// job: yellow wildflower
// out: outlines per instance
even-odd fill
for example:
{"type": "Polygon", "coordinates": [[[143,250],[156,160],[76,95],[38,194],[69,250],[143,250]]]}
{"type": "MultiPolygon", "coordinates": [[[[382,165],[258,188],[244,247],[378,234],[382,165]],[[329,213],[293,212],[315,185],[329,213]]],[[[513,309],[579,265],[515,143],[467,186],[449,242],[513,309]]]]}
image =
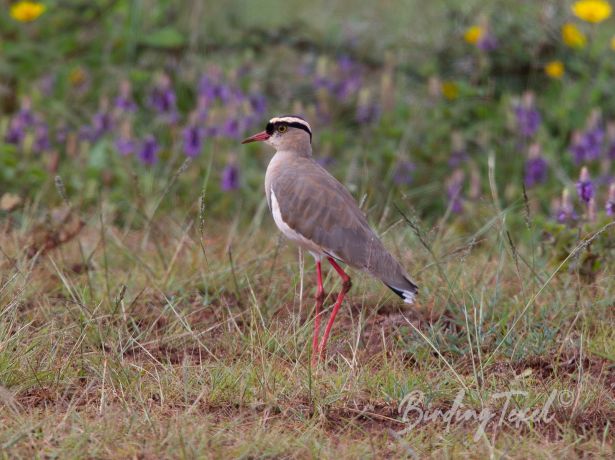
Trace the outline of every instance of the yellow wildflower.
{"type": "Polygon", "coordinates": [[[574,3],[571,8],[575,16],[587,22],[594,23],[599,23],[610,17],[612,10],[611,6],[607,0],[579,0],[574,3]]]}
{"type": "Polygon", "coordinates": [[[583,48],[586,44],[586,37],[583,33],[575,24],[571,23],[565,23],[562,27],[561,31],[563,42],[568,46],[574,48],[583,48]]]}
{"type": "Polygon", "coordinates": [[[72,86],[77,87],[83,85],[87,80],[87,72],[81,67],[79,66],[72,69],[69,73],[68,78],[72,86]]]}
{"type": "Polygon", "coordinates": [[[27,1],[20,1],[10,6],[10,16],[15,20],[21,22],[31,22],[39,18],[46,10],[46,6],[41,3],[37,2],[27,1]]]}
{"type": "Polygon", "coordinates": [[[466,42],[474,45],[477,44],[484,34],[484,31],[482,27],[475,25],[470,27],[466,30],[464,34],[464,38],[466,42]]]}
{"type": "Polygon", "coordinates": [[[441,90],[442,94],[446,99],[451,100],[458,98],[459,94],[459,90],[458,86],[455,82],[451,81],[444,81],[441,86],[441,90]]]}
{"type": "Polygon", "coordinates": [[[550,77],[555,79],[559,79],[563,77],[565,70],[563,62],[558,60],[554,60],[547,63],[544,69],[546,74],[550,77]]]}

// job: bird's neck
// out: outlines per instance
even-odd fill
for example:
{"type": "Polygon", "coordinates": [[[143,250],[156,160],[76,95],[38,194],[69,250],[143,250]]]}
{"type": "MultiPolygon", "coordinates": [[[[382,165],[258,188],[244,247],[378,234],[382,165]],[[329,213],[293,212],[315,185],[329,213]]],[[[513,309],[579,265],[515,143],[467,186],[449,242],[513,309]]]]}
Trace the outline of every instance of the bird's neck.
{"type": "Polygon", "coordinates": [[[276,156],[284,156],[282,157],[290,156],[303,157],[312,158],[312,151],[311,144],[307,146],[296,146],[291,149],[284,149],[276,150],[276,156]]]}

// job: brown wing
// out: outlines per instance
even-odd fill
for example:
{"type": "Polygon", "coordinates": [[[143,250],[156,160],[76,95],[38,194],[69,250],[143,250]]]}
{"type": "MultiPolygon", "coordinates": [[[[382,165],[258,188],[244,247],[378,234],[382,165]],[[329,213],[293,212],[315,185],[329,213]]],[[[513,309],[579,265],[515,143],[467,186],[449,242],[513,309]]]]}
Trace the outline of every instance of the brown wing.
{"type": "Polygon", "coordinates": [[[280,208],[282,218],[292,229],[321,246],[330,255],[356,268],[364,270],[391,285],[401,287],[406,285],[407,278],[403,269],[385,248],[377,236],[370,227],[363,213],[347,189],[323,168],[310,158],[297,157],[284,168],[280,168],[271,184],[280,208]]]}

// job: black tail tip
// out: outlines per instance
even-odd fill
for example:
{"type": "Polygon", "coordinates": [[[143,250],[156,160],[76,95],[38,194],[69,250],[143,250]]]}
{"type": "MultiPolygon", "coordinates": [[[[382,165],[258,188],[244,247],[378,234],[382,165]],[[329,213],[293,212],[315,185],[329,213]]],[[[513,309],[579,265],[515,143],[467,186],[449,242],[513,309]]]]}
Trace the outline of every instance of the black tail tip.
{"type": "Polygon", "coordinates": [[[417,286],[409,280],[406,279],[407,283],[407,286],[403,288],[397,288],[387,284],[387,288],[388,287],[396,294],[406,303],[412,304],[413,303],[418,292],[418,286],[417,286]]]}

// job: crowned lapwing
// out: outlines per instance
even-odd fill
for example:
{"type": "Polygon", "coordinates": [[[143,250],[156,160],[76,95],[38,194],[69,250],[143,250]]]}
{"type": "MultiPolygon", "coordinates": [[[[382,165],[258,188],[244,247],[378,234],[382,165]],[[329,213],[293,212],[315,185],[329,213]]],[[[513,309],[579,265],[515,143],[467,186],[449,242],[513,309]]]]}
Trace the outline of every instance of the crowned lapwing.
{"type": "Polygon", "coordinates": [[[270,119],[265,130],[244,140],[243,144],[262,140],[275,148],[276,152],[268,166],[265,178],[266,197],[276,225],[287,238],[310,252],[316,260],[317,288],[314,326],[312,363],[325,354],[327,341],[334,321],[345,295],[351,287],[351,279],[340,266],[338,261],[364,271],[379,279],[407,303],[412,303],[417,292],[417,287],[409,278],[405,270],[387,250],[369,225],[365,216],[347,189],[312,158],[312,131],[307,121],[297,116],[282,116],[270,119]],[[319,334],[322,305],[325,297],[322,281],[321,262],[323,258],[327,259],[342,279],[343,283],[319,346],[319,334]]]}

